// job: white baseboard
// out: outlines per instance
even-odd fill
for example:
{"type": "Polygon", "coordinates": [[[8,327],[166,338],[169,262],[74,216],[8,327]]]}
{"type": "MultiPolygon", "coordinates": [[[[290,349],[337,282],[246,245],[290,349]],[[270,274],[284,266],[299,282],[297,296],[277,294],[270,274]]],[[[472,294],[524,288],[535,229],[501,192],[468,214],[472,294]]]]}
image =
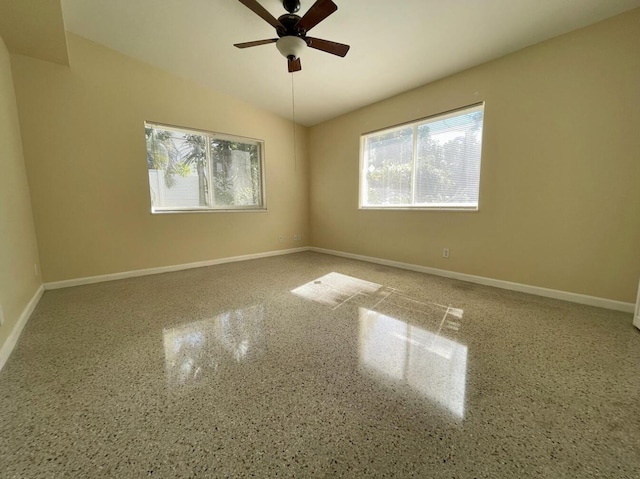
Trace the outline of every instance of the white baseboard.
{"type": "Polygon", "coordinates": [[[136,277],[177,271],[234,262],[250,260],[301,252],[308,251],[309,247],[296,248],[230,257],[222,258],[191,263],[122,272],[74,279],[44,283],[44,289],[50,290],[76,286],[136,277]]]}
{"type": "Polygon", "coordinates": [[[562,300],[624,312],[633,313],[635,308],[634,304],[597,297],[551,289],[478,276],[417,265],[356,254],[342,252],[315,247],[310,247],[309,250],[321,253],[337,256],[419,272],[475,283],[494,287],[562,300]]]}
{"type": "Polygon", "coordinates": [[[14,348],[23,329],[42,296],[45,287],[42,284],[35,293],[23,311],[6,340],[0,349],[0,369],[1,371],[10,356],[14,348]]]}
{"type": "Polygon", "coordinates": [[[591,296],[501,280],[412,264],[315,247],[302,247],[282,250],[216,259],[198,262],[145,269],[45,283],[44,289],[49,290],[142,276],[164,273],[234,262],[263,258],[307,251],[311,251],[404,269],[444,277],[520,292],[619,311],[633,313],[635,307],[634,303],[629,303],[591,296]]]}

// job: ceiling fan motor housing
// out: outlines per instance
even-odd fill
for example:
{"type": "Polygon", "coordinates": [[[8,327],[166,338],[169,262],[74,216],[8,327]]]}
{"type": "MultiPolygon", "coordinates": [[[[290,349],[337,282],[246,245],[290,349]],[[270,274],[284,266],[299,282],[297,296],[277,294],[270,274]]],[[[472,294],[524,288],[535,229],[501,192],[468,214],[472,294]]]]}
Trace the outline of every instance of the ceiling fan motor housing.
{"type": "Polygon", "coordinates": [[[306,32],[302,29],[296,26],[301,18],[297,15],[290,13],[289,14],[285,14],[279,17],[278,20],[282,25],[282,28],[278,27],[276,30],[279,37],[290,36],[296,36],[303,37],[306,32]]]}

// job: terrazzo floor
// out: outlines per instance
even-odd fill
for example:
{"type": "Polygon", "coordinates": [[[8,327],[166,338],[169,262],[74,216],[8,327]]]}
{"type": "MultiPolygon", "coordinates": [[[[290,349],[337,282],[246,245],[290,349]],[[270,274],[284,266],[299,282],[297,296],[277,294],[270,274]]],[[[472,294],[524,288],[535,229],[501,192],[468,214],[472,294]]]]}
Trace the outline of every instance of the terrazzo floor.
{"type": "Polygon", "coordinates": [[[0,478],[281,477],[562,478],[640,478],[640,332],[632,326],[631,315],[309,252],[45,292],[0,376],[0,478]]]}

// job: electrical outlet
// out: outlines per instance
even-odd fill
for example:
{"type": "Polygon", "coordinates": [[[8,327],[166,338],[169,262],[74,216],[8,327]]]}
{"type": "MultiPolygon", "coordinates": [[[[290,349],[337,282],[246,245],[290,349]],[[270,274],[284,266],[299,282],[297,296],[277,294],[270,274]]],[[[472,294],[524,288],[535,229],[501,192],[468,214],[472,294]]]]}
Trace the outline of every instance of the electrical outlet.
{"type": "Polygon", "coordinates": [[[444,248],[442,254],[443,258],[449,258],[450,253],[448,248],[444,248]]]}
{"type": "Polygon", "coordinates": [[[282,243],[284,242],[284,235],[279,235],[279,242],[282,243]]]}
{"type": "Polygon", "coordinates": [[[300,234],[295,234],[294,237],[294,241],[301,241],[302,237],[302,235],[300,234]]]}
{"type": "Polygon", "coordinates": [[[39,273],[38,269],[38,265],[36,264],[34,264],[34,266],[35,276],[38,277],[39,273]]]}
{"type": "Polygon", "coordinates": [[[0,306],[0,325],[1,327],[4,323],[4,318],[3,309],[1,305],[0,306]]]}

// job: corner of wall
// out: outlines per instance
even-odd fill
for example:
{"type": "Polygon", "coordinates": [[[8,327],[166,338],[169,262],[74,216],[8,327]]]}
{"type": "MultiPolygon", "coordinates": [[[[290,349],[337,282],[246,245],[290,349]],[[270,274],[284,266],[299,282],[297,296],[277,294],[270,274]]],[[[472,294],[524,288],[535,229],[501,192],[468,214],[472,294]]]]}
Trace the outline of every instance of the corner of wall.
{"type": "Polygon", "coordinates": [[[23,149],[9,54],[4,42],[0,36],[0,143],[4,151],[0,158],[0,168],[3,172],[0,176],[0,305],[3,311],[4,321],[0,328],[0,368],[4,365],[16,342],[21,331],[42,294],[43,289],[40,271],[39,256],[31,205],[29,188],[24,161],[23,149]]]}

